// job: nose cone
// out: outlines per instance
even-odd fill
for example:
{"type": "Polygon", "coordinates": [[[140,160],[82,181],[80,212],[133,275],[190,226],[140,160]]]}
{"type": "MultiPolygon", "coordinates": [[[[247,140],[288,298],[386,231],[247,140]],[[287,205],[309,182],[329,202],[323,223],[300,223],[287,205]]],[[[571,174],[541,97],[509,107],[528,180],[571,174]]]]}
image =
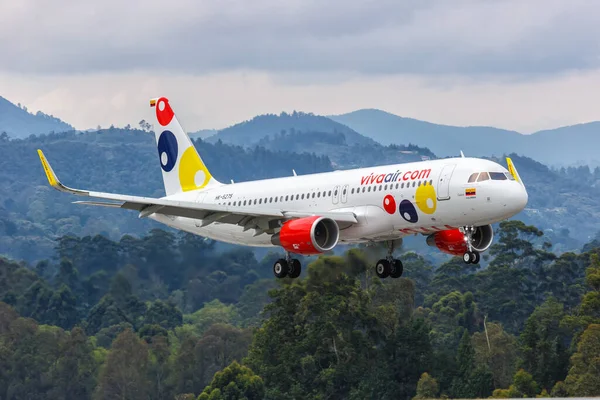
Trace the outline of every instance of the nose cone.
{"type": "Polygon", "coordinates": [[[528,200],[528,195],[527,191],[525,187],[522,183],[518,182],[514,182],[509,189],[508,187],[505,196],[505,206],[507,211],[512,215],[514,215],[520,212],[526,207],[528,200]]]}

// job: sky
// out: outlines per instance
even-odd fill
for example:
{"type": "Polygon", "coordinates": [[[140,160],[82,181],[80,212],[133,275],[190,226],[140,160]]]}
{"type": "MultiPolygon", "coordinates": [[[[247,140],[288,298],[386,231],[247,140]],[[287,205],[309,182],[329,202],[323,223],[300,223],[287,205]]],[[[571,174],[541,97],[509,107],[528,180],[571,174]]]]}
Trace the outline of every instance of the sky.
{"type": "Polygon", "coordinates": [[[219,129],[265,113],[301,111],[324,115],[339,114],[363,108],[377,108],[403,116],[452,125],[490,125],[526,133],[600,119],[600,2],[593,0],[433,0],[429,1],[285,0],[151,0],[141,1],[21,0],[0,2],[0,95],[16,103],[52,114],[81,129],[132,124],[152,116],[147,99],[166,95],[186,130],[219,129]]]}

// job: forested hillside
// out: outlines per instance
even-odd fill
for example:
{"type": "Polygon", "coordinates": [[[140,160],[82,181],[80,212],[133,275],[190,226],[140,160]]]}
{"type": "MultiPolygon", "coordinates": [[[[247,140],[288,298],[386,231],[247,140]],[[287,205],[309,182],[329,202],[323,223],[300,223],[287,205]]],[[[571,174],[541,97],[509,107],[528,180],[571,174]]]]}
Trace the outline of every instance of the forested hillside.
{"type": "Polygon", "coordinates": [[[436,267],[406,248],[396,251],[406,265],[403,279],[378,280],[371,267],[385,248],[352,249],[341,256],[324,256],[303,260],[307,267],[299,280],[274,280],[269,269],[277,253],[257,260],[252,252],[239,248],[224,252],[216,251],[214,242],[191,235],[154,230],[140,239],[127,236],[115,242],[101,236],[85,237],[64,236],[57,242],[56,257],[33,266],[0,259],[0,399],[115,399],[287,399],[310,398],[351,399],[401,399],[443,397],[460,398],[488,397],[583,396],[600,395],[600,377],[597,362],[600,352],[600,249],[592,242],[581,254],[567,253],[557,256],[541,231],[516,220],[500,224],[487,268],[465,264],[457,258],[436,267]]]}
{"type": "Polygon", "coordinates": [[[27,106],[16,105],[4,98],[0,96],[0,135],[5,132],[9,137],[16,138],[24,138],[34,134],[44,134],[52,132],[61,132],[75,129],[70,125],[51,115],[48,115],[40,111],[34,114],[28,111],[27,106]]]}

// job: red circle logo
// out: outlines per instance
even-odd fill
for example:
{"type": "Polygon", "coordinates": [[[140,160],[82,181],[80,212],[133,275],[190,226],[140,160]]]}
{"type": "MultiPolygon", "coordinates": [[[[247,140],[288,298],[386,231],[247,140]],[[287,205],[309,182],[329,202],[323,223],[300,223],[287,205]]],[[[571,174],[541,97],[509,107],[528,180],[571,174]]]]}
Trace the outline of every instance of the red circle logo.
{"type": "Polygon", "coordinates": [[[391,195],[386,195],[383,200],[383,206],[384,210],[390,214],[394,214],[396,211],[396,203],[394,197],[391,195]]]}
{"type": "Polygon", "coordinates": [[[168,101],[165,97],[161,97],[157,102],[156,107],[156,113],[158,122],[163,126],[167,126],[170,123],[174,116],[174,113],[168,102],[168,101]]]}

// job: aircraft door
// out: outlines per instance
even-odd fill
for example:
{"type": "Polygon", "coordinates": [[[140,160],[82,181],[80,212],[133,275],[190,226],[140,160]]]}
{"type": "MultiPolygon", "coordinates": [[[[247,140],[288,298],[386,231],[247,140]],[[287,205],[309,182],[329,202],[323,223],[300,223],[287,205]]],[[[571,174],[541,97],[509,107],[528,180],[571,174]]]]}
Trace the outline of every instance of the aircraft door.
{"type": "Polygon", "coordinates": [[[336,187],[335,185],[332,195],[332,200],[333,204],[338,204],[340,195],[340,187],[338,184],[336,187]]]}
{"type": "Polygon", "coordinates": [[[456,166],[455,164],[449,164],[444,166],[438,178],[437,187],[437,200],[446,200],[450,199],[450,183],[452,174],[456,166]]]}
{"type": "Polygon", "coordinates": [[[341,201],[342,203],[346,203],[347,201],[349,186],[350,185],[344,185],[342,189],[341,197],[341,201]]]}

